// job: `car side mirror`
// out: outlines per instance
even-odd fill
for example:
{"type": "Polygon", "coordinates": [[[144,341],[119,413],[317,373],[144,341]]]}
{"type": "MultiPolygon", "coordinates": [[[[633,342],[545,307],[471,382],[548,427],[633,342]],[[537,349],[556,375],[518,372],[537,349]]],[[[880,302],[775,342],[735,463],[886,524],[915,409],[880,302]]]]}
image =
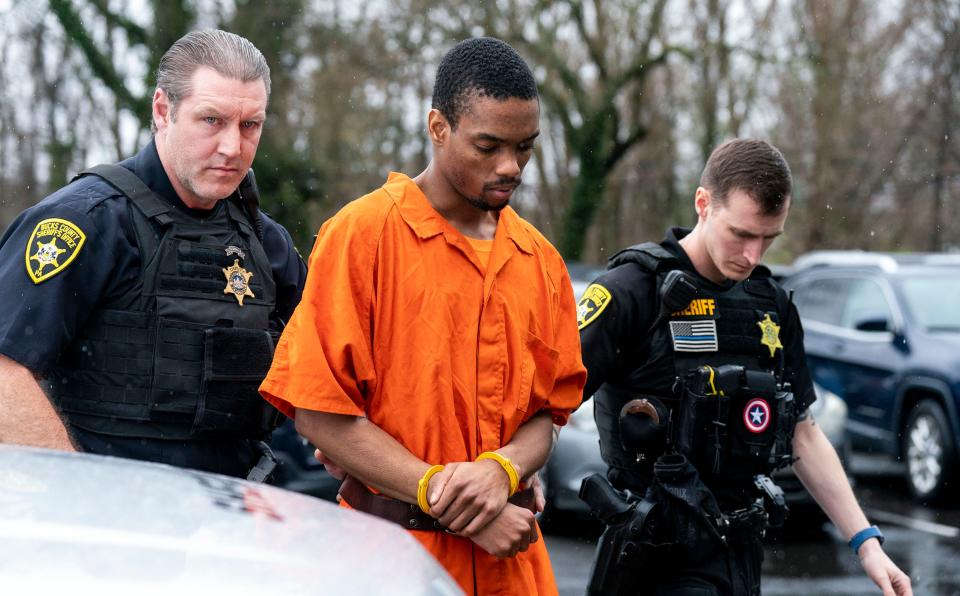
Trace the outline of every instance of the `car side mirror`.
{"type": "Polygon", "coordinates": [[[872,315],[867,317],[859,319],[855,322],[854,328],[859,331],[870,332],[889,332],[893,330],[887,317],[872,315]]]}

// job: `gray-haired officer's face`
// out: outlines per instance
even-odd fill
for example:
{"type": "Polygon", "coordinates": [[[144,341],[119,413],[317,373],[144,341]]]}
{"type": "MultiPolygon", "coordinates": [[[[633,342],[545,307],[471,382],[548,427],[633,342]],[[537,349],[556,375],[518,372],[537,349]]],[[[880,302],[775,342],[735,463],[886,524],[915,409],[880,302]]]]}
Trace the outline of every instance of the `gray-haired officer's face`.
{"type": "Polygon", "coordinates": [[[190,95],[180,100],[174,115],[169,99],[161,89],[156,91],[153,104],[157,149],[165,170],[179,196],[189,207],[208,209],[234,192],[252,164],[260,138],[267,104],[266,88],[262,80],[245,82],[224,77],[208,67],[200,67],[193,74],[190,95]]]}

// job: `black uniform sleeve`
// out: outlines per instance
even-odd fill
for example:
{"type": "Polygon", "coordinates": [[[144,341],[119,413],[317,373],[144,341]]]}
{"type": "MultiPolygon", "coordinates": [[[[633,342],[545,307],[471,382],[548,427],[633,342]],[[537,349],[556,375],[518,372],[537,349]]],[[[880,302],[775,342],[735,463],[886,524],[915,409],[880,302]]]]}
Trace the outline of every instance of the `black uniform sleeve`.
{"type": "Polygon", "coordinates": [[[264,232],[263,245],[268,257],[277,287],[277,297],[276,316],[284,325],[289,319],[301,298],[306,277],[306,265],[296,249],[292,238],[286,229],[264,214],[264,232]]]}
{"type": "Polygon", "coordinates": [[[799,412],[805,411],[816,399],[813,383],[807,364],[807,360],[804,348],[802,325],[796,308],[791,302],[783,334],[787,340],[784,350],[786,379],[790,380],[799,412]]]}
{"type": "Polygon", "coordinates": [[[589,399],[602,384],[624,374],[637,346],[644,343],[646,331],[652,321],[650,314],[653,308],[648,290],[649,278],[637,264],[628,263],[602,274],[584,293],[578,305],[582,359],[588,373],[586,385],[584,389],[584,399],[589,399]],[[605,291],[609,296],[608,301],[600,309],[596,297],[591,296],[592,285],[600,286],[596,296],[602,297],[605,291]]]}
{"type": "Polygon", "coordinates": [[[117,246],[125,242],[119,225],[113,225],[108,221],[115,213],[92,203],[92,197],[71,197],[70,193],[82,192],[90,188],[82,184],[69,186],[24,212],[8,227],[0,243],[0,352],[36,373],[42,373],[57,360],[60,352],[75,336],[103,295],[114,271],[117,246]]]}

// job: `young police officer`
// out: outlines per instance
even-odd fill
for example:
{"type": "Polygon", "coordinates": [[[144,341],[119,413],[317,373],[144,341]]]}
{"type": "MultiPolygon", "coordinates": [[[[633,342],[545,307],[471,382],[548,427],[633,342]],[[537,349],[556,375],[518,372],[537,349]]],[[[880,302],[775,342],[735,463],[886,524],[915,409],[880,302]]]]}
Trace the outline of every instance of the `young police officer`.
{"type": "Polygon", "coordinates": [[[269,69],[260,51],[244,37],[213,30],[189,33],[174,44],[161,59],[153,102],[154,139],[133,157],[117,165],[99,166],[21,214],[0,239],[0,409],[0,441],[113,455],[244,476],[261,457],[257,442],[270,434],[279,414],[260,399],[256,388],[270,364],[273,343],[269,331],[278,330],[299,299],[306,269],[285,229],[258,211],[250,167],[258,145],[270,88],[269,69]]]}
{"type": "Polygon", "coordinates": [[[763,141],[737,139],[723,144],[710,156],[694,198],[698,221],[693,230],[673,228],[661,244],[646,243],[624,250],[612,258],[607,272],[585,291],[578,308],[583,358],[589,374],[584,396],[594,395],[602,451],[611,484],[647,499],[637,512],[656,507],[646,519],[634,514],[637,527],[626,571],[610,561],[624,552],[611,541],[613,524],[605,535],[595,569],[592,590],[664,594],[759,594],[762,551],[760,540],[766,519],[782,514],[779,490],[764,476],[777,465],[789,464],[791,447],[796,473],[857,553],[866,573],[887,594],[911,594],[910,579],[883,553],[881,532],[869,525],[848,484],[837,455],[807,409],[816,398],[805,361],[800,320],[786,293],[758,262],[783,229],[791,201],[791,173],[780,151],[763,141]],[[766,494],[764,507],[756,502],[766,494]]]}

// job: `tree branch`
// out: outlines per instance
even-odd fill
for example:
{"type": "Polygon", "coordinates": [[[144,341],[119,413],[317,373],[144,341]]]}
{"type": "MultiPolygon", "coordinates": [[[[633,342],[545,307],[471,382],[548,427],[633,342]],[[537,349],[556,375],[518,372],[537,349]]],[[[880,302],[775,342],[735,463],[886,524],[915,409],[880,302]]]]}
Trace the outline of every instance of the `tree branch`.
{"type": "Polygon", "coordinates": [[[631,147],[648,135],[649,131],[646,126],[640,124],[622,141],[616,141],[606,159],[604,164],[607,171],[611,171],[631,147]]]}
{"type": "Polygon", "coordinates": [[[111,90],[116,95],[119,105],[128,109],[137,114],[144,113],[148,99],[134,97],[130,92],[108,58],[97,48],[77,14],[74,10],[69,0],[50,0],[49,5],[63,27],[68,37],[77,43],[86,58],[94,75],[101,79],[111,90]]]}

